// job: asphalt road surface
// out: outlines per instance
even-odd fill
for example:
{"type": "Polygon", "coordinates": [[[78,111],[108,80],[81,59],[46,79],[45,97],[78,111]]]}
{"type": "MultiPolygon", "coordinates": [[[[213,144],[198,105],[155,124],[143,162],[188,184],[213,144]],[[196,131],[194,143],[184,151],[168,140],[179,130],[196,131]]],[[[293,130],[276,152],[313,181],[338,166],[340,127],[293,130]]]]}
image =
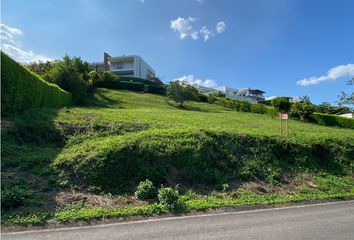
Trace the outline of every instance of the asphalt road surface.
{"type": "Polygon", "coordinates": [[[282,239],[288,240],[293,239],[333,239],[337,240],[344,239],[354,239],[354,201],[345,201],[341,202],[336,202],[292,207],[236,212],[231,212],[209,215],[177,217],[133,222],[118,223],[102,225],[33,231],[14,233],[2,233],[2,240],[13,239],[24,239],[28,240],[35,239],[83,239],[87,240],[94,239],[185,239],[271,239],[271,240],[282,239]]]}

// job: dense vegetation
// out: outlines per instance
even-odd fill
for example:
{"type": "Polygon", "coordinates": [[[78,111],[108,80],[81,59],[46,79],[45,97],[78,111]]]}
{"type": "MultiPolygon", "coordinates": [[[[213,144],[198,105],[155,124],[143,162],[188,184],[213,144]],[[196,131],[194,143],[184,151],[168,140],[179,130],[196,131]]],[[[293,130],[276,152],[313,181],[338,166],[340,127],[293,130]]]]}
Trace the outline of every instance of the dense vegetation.
{"type": "Polygon", "coordinates": [[[286,98],[282,97],[279,97],[272,99],[271,104],[279,111],[277,112],[284,113],[288,113],[291,108],[291,104],[290,101],[286,98]]]}
{"type": "MultiPolygon", "coordinates": [[[[6,112],[20,111],[19,115],[10,115],[3,120],[1,162],[2,178],[1,193],[2,219],[5,224],[39,224],[51,219],[61,222],[107,217],[160,214],[171,212],[185,212],[215,207],[239,204],[271,203],[318,198],[353,196],[354,130],[344,128],[353,128],[353,120],[321,113],[334,113],[347,109],[338,109],[326,104],[315,106],[307,97],[298,103],[291,104],[287,99],[277,99],[272,106],[228,99],[220,93],[205,96],[191,86],[173,82],[166,87],[157,79],[150,80],[121,77],[106,71],[91,71],[88,64],[79,58],[65,56],[62,60],[29,66],[48,81],[53,82],[71,92],[77,105],[59,109],[55,108],[31,109],[42,107],[56,107],[60,105],[56,97],[71,100],[71,95],[58,87],[48,83],[4,55],[2,64],[3,90],[7,83],[18,84],[15,98],[18,102],[2,105],[6,112]],[[289,112],[294,120],[289,120],[289,131],[286,136],[279,133],[278,112],[289,112]],[[28,79],[42,85],[26,85],[26,90],[19,88],[22,79],[28,79]],[[317,124],[343,127],[325,127],[317,124]],[[59,91],[57,96],[51,91],[59,91]],[[15,82],[8,79],[20,79],[15,82]],[[167,97],[163,96],[167,88],[167,97]]],[[[8,91],[1,97],[7,97],[15,92],[8,91]]]]}
{"type": "Polygon", "coordinates": [[[119,216],[160,214],[177,209],[183,204],[183,211],[238,204],[265,203],[353,195],[353,181],[352,177],[354,142],[353,130],[321,126],[289,119],[289,136],[280,136],[278,119],[268,115],[234,111],[221,105],[198,102],[185,102],[184,109],[176,108],[175,103],[160,95],[128,91],[100,89],[86,99],[84,107],[73,107],[56,110],[27,111],[9,121],[14,121],[14,126],[4,129],[2,133],[2,205],[3,221],[8,224],[44,223],[48,218],[63,222],[72,220],[119,216]],[[160,190],[160,196],[148,181],[136,189],[140,182],[148,178],[156,187],[163,183],[167,190],[160,190]],[[150,205],[150,200],[141,202],[132,197],[136,190],[141,198],[156,197],[150,205]],[[177,202],[176,191],[170,187],[180,183],[179,197],[177,202]],[[254,189],[252,183],[263,186],[254,189]],[[291,186],[291,193],[283,190],[291,186]]]}
{"type": "Polygon", "coordinates": [[[63,90],[56,85],[47,83],[43,79],[29,71],[28,69],[18,63],[2,52],[1,53],[1,102],[2,108],[1,110],[2,114],[7,113],[14,113],[23,111],[31,108],[54,107],[60,107],[70,105],[72,101],[72,97],[71,94],[63,90]]]}
{"type": "Polygon", "coordinates": [[[334,115],[328,114],[316,113],[316,112],[312,114],[311,117],[315,122],[321,125],[330,126],[339,126],[341,127],[354,129],[354,119],[352,118],[348,118],[334,115]]]}
{"type": "Polygon", "coordinates": [[[353,165],[354,147],[353,142],[336,140],[318,141],[312,141],[304,143],[287,141],[270,137],[250,136],[234,133],[200,130],[195,131],[187,130],[154,130],[120,136],[114,136],[100,137],[70,146],[61,153],[54,162],[54,166],[59,172],[61,178],[68,181],[72,187],[80,185],[85,188],[93,186],[104,191],[118,193],[124,191],[131,191],[130,187],[135,186],[140,180],[148,178],[157,183],[164,184],[173,172],[174,184],[181,183],[186,184],[202,184],[217,185],[238,180],[258,180],[270,182],[279,181],[284,173],[295,175],[302,171],[326,171],[344,173],[348,173],[353,165]]]}
{"type": "Polygon", "coordinates": [[[149,80],[145,79],[138,78],[132,77],[119,77],[119,80],[115,79],[108,80],[103,80],[97,83],[97,87],[103,88],[116,89],[129,90],[141,92],[145,92],[159,94],[164,95],[166,90],[164,85],[160,80],[156,79],[149,80]]]}
{"type": "Polygon", "coordinates": [[[192,86],[188,84],[184,84],[183,82],[177,81],[172,81],[167,85],[166,90],[166,96],[168,97],[177,103],[179,103],[179,106],[182,107],[184,102],[189,101],[198,100],[198,90],[192,86]]]}

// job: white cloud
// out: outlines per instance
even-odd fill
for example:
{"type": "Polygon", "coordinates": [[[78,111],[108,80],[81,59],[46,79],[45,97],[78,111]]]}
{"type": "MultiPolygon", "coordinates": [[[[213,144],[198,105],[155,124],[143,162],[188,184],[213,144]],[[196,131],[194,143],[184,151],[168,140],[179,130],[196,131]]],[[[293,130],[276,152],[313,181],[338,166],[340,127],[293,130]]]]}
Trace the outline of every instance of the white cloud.
{"type": "Polygon", "coordinates": [[[220,34],[224,32],[226,28],[226,26],[225,22],[221,21],[217,23],[216,26],[216,32],[220,34]]]}
{"type": "Polygon", "coordinates": [[[15,43],[14,38],[17,36],[22,34],[22,31],[16,28],[13,28],[1,23],[0,22],[0,26],[1,40],[3,41],[12,42],[10,43],[15,43]]]}
{"type": "Polygon", "coordinates": [[[171,81],[175,81],[178,80],[186,83],[192,85],[196,84],[204,87],[213,88],[217,87],[217,86],[216,82],[212,79],[201,80],[201,79],[194,78],[194,75],[189,75],[187,76],[183,76],[173,80],[171,81]]]}
{"type": "Polygon", "coordinates": [[[1,40],[1,49],[6,53],[17,61],[24,63],[37,62],[44,61],[42,62],[54,60],[44,55],[35,54],[32,50],[25,50],[21,49],[20,44],[15,40],[18,36],[24,34],[21,30],[14,27],[10,27],[2,23],[0,24],[1,40]]]}
{"type": "Polygon", "coordinates": [[[193,22],[197,19],[196,18],[190,17],[186,19],[184,18],[178,17],[177,19],[173,20],[171,20],[171,23],[170,28],[179,33],[181,39],[184,39],[189,36],[193,39],[196,40],[198,39],[198,33],[195,29],[194,31],[192,24],[190,23],[193,22]]]}
{"type": "Polygon", "coordinates": [[[339,65],[330,69],[326,74],[318,77],[313,77],[307,78],[297,81],[297,84],[303,86],[316,85],[322,82],[327,81],[332,81],[342,77],[348,76],[349,77],[354,76],[354,64],[347,64],[345,65],[339,65]]]}
{"type": "Polygon", "coordinates": [[[194,40],[196,40],[200,37],[198,37],[199,32],[202,35],[205,42],[209,40],[211,37],[215,37],[216,33],[220,34],[224,32],[226,28],[226,24],[222,21],[217,23],[216,26],[215,30],[211,30],[204,26],[198,31],[194,28],[192,23],[196,20],[196,18],[190,17],[186,19],[181,17],[176,18],[178,19],[172,20],[171,21],[170,28],[179,33],[181,39],[186,39],[184,38],[190,37],[194,40]]]}
{"type": "Polygon", "coordinates": [[[215,36],[215,33],[206,28],[206,26],[203,26],[201,30],[200,31],[200,32],[203,36],[204,37],[204,41],[210,40],[209,39],[209,38],[215,36]]]}
{"type": "Polygon", "coordinates": [[[16,60],[23,63],[37,62],[41,62],[52,61],[53,59],[43,55],[34,54],[32,50],[26,51],[9,44],[2,44],[2,50],[16,60]]]}

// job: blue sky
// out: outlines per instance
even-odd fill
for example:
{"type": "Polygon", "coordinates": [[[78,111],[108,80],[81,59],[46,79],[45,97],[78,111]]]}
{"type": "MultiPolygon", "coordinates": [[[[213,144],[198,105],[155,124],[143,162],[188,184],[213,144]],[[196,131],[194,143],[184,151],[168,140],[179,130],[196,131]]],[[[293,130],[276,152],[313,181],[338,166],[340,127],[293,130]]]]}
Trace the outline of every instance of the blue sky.
{"type": "Polygon", "coordinates": [[[78,56],[89,62],[102,61],[104,50],[112,55],[133,54],[141,55],[156,71],[158,76],[165,82],[183,77],[189,81],[209,86],[220,86],[224,85],[236,88],[250,87],[265,90],[267,96],[300,96],[309,95],[312,101],[316,103],[327,101],[334,102],[342,89],[348,92],[353,91],[353,87],[346,86],[346,81],[354,76],[354,1],[350,0],[189,0],[36,0],[29,1],[19,0],[2,0],[1,33],[1,48],[21,62],[61,58],[66,53],[72,56],[78,56]]]}

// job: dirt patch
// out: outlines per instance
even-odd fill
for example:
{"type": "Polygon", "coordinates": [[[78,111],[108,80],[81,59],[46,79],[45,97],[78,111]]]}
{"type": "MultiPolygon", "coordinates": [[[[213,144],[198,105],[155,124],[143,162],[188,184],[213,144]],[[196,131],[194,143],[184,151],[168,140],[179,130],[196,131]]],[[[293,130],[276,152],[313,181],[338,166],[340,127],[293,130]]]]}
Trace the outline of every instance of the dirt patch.
{"type": "Polygon", "coordinates": [[[241,188],[243,189],[247,189],[257,194],[264,194],[268,193],[272,191],[268,185],[263,182],[249,182],[244,184],[243,184],[241,188]]]}
{"type": "Polygon", "coordinates": [[[69,205],[77,203],[81,203],[87,206],[98,206],[110,208],[116,208],[126,206],[140,206],[147,203],[139,200],[132,196],[123,196],[115,197],[108,195],[98,195],[90,193],[86,193],[73,190],[71,191],[61,192],[57,194],[56,198],[57,208],[64,208],[69,205]]]}
{"type": "MultiPolygon", "coordinates": [[[[147,130],[150,127],[148,123],[137,121],[138,122],[129,123],[113,122],[96,124],[91,120],[84,124],[66,123],[60,122],[56,122],[55,125],[56,128],[61,130],[65,134],[63,135],[69,136],[77,134],[88,134],[94,132],[106,133],[113,134],[122,134],[128,132],[135,132],[147,130]]],[[[89,115],[87,118],[91,119],[89,115]]]]}
{"type": "Polygon", "coordinates": [[[11,128],[15,126],[15,122],[13,121],[5,120],[1,120],[1,128],[3,129],[7,128],[11,128]]]}

